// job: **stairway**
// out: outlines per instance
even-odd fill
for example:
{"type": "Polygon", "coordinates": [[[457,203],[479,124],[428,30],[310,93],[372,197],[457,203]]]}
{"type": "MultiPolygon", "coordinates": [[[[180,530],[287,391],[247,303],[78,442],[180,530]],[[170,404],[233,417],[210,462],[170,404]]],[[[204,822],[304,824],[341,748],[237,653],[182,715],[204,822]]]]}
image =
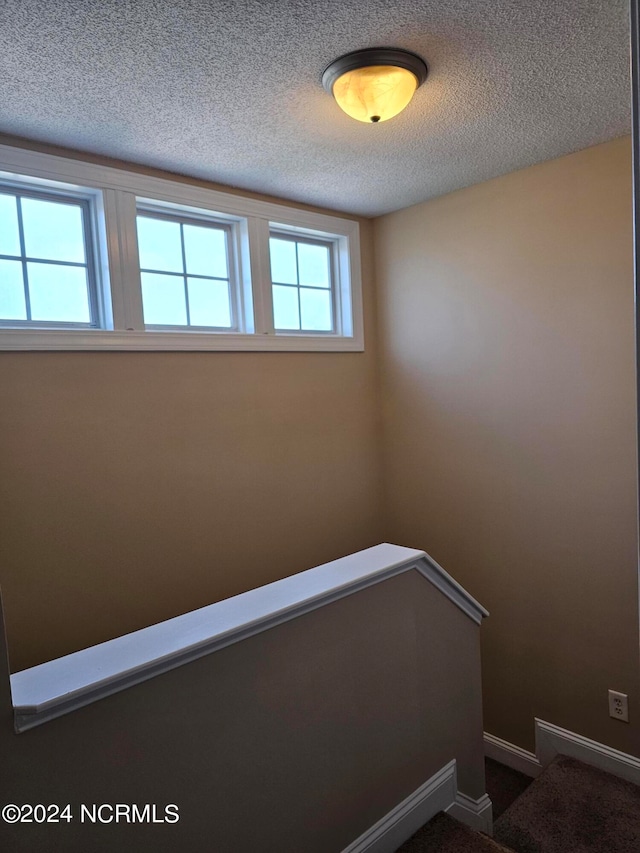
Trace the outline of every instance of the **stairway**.
{"type": "Polygon", "coordinates": [[[400,847],[397,853],[640,853],[640,787],[566,756],[558,756],[495,821],[493,839],[467,827],[441,812],[400,847]]]}

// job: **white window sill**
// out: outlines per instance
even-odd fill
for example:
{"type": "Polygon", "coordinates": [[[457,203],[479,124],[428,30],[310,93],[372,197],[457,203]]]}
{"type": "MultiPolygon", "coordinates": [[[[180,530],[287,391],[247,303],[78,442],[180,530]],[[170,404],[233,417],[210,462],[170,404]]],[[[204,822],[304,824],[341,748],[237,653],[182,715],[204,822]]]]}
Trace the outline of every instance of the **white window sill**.
{"type": "Polygon", "coordinates": [[[354,351],[364,351],[364,343],[353,338],[326,335],[298,334],[254,334],[158,331],[113,331],[88,329],[76,330],[44,330],[2,329],[0,333],[0,350],[9,351],[57,350],[76,351],[108,350],[127,351],[354,351]]]}

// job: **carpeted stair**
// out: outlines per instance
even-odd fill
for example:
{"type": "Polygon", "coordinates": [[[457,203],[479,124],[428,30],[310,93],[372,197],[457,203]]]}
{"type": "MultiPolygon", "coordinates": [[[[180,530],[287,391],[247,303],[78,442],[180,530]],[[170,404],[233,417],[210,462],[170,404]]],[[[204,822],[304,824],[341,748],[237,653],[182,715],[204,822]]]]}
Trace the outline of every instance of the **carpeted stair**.
{"type": "Polygon", "coordinates": [[[558,756],[494,822],[494,839],[463,825],[441,812],[399,848],[398,853],[516,853],[640,853],[640,787],[565,756],[558,756]]]}
{"type": "Polygon", "coordinates": [[[508,849],[482,833],[477,832],[467,827],[442,811],[403,844],[397,853],[440,853],[512,853],[508,849]]]}

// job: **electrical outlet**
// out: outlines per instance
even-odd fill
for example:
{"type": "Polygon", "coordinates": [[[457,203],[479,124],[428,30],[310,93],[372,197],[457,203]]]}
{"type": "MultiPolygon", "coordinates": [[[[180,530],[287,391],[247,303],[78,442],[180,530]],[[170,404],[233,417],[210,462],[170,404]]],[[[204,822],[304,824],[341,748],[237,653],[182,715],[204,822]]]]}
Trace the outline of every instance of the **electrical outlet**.
{"type": "Polygon", "coordinates": [[[608,690],[609,717],[620,720],[625,722],[629,722],[628,707],[628,695],[612,690],[608,690]]]}

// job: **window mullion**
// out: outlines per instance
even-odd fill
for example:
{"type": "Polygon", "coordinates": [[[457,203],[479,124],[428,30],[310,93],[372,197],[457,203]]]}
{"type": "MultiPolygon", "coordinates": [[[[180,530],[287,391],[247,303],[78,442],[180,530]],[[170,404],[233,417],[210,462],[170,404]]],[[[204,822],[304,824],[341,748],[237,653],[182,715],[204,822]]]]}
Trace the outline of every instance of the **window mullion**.
{"type": "Polygon", "coordinates": [[[191,326],[189,297],[187,275],[186,253],[185,249],[184,230],[184,223],[180,222],[179,224],[180,228],[181,252],[183,271],[183,281],[185,301],[187,326],[191,326]]]}
{"type": "Polygon", "coordinates": [[[256,334],[269,335],[275,334],[273,314],[273,301],[271,277],[269,243],[270,229],[268,220],[256,217],[250,217],[247,221],[248,240],[250,259],[250,273],[253,286],[253,307],[255,330],[256,334]]]}
{"type": "Polygon", "coordinates": [[[298,310],[299,328],[301,331],[303,328],[302,324],[301,309],[301,295],[300,274],[299,269],[298,246],[298,241],[295,241],[294,245],[295,247],[296,271],[297,293],[298,310]]]}
{"type": "Polygon", "coordinates": [[[139,266],[136,223],[136,199],[134,194],[118,190],[104,190],[104,209],[110,272],[114,330],[144,331],[141,279],[139,266]]]}
{"type": "Polygon", "coordinates": [[[106,324],[97,282],[96,244],[91,222],[92,212],[89,200],[84,200],[81,204],[81,211],[83,226],[83,239],[85,263],[81,265],[85,270],[87,292],[91,325],[93,327],[102,327],[106,324]]]}
{"type": "Polygon", "coordinates": [[[21,201],[20,197],[16,196],[17,213],[19,237],[21,257],[21,263],[23,279],[23,285],[25,301],[25,308],[27,316],[27,321],[32,321],[31,307],[28,283],[28,276],[26,256],[26,251],[21,201]]]}

